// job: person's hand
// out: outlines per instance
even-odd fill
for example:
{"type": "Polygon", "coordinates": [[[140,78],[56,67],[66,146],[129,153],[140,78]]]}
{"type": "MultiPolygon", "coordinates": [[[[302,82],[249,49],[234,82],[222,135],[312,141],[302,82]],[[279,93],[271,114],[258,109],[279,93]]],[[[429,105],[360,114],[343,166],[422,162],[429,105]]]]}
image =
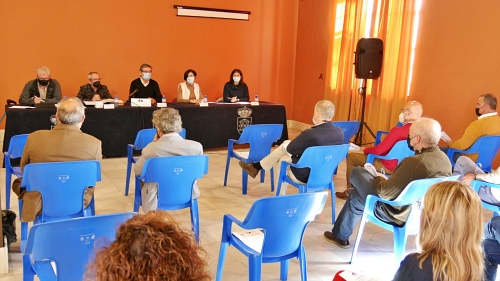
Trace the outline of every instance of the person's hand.
{"type": "Polygon", "coordinates": [[[99,95],[97,94],[95,94],[92,99],[92,101],[100,101],[101,99],[99,95]]]}
{"type": "Polygon", "coordinates": [[[474,179],[475,181],[476,175],[472,173],[469,173],[464,176],[463,175],[462,182],[463,183],[470,186],[471,183],[474,179]]]}
{"type": "Polygon", "coordinates": [[[386,175],[379,172],[377,172],[377,176],[380,177],[385,178],[383,179],[388,179],[388,177],[386,175]]]}
{"type": "Polygon", "coordinates": [[[240,100],[236,97],[232,97],[231,100],[232,103],[237,102],[240,100]]]}
{"type": "Polygon", "coordinates": [[[151,98],[150,97],[151,103],[151,104],[155,105],[157,103],[155,99],[151,98]]]}
{"type": "Polygon", "coordinates": [[[154,137],[153,142],[156,142],[160,137],[158,133],[159,132],[157,132],[154,137]]]}
{"type": "Polygon", "coordinates": [[[35,104],[39,104],[39,103],[43,102],[43,99],[40,98],[35,96],[34,98],[34,102],[35,104]]]}

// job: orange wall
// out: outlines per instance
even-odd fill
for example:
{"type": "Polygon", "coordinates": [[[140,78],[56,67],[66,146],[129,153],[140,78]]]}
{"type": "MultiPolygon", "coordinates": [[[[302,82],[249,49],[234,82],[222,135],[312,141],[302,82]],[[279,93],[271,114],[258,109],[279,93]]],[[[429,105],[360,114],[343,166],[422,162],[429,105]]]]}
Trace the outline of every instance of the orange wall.
{"type": "MultiPolygon", "coordinates": [[[[500,100],[500,54],[499,50],[500,40],[500,18],[497,14],[500,10],[500,1],[494,0],[474,1],[460,1],[460,5],[451,5],[446,1],[423,0],[417,44],[413,78],[410,98],[422,102],[424,107],[424,115],[437,119],[452,139],[459,139],[467,125],[477,118],[474,111],[478,96],[485,93],[494,93],[500,100]]],[[[497,167],[500,163],[498,156],[493,167],[497,167]]]]}
{"type": "Polygon", "coordinates": [[[4,66],[0,70],[2,80],[0,84],[1,102],[4,103],[7,98],[17,100],[25,83],[36,76],[36,69],[44,64],[51,69],[51,76],[60,82],[64,96],[76,96],[79,87],[87,82],[86,77],[89,71],[99,71],[103,83],[109,87],[112,94],[126,101],[130,82],[139,76],[138,67],[144,62],[153,65],[153,77],[159,84],[163,94],[170,100],[176,96],[176,87],[182,80],[185,69],[192,68],[198,72],[197,80],[203,92],[211,101],[221,96],[224,83],[228,81],[231,69],[240,68],[249,87],[251,96],[258,94],[261,100],[281,103],[290,108],[293,88],[294,63],[298,2],[285,0],[267,1],[194,0],[104,1],[93,0],[85,1],[62,1],[48,0],[43,2],[23,1],[3,1],[0,10],[0,60],[4,66]],[[173,4],[251,11],[250,21],[182,17],[177,17],[173,4]]]}

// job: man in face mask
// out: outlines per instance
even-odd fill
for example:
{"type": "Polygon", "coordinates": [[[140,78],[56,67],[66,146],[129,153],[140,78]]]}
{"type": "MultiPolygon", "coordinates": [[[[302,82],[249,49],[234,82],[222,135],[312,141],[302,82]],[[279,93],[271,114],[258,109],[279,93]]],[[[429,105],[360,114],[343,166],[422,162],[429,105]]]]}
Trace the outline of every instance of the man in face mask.
{"type": "Polygon", "coordinates": [[[36,79],[31,80],[25,84],[19,99],[19,103],[22,105],[31,106],[43,102],[52,103],[56,103],[60,101],[62,95],[61,91],[61,87],[57,80],[51,79],[50,75],[50,71],[48,67],[42,65],[37,71],[37,75],[36,79]]]}
{"type": "MultiPolygon", "coordinates": [[[[387,135],[380,144],[372,147],[364,148],[363,153],[353,152],[348,153],[346,165],[346,180],[349,181],[351,171],[354,167],[363,166],[367,160],[367,154],[382,155],[386,155],[398,141],[405,140],[408,136],[411,124],[422,117],[423,109],[421,103],[414,101],[408,101],[402,109],[398,119],[402,126],[397,126],[391,129],[387,135]]],[[[373,165],[380,173],[382,170],[387,174],[392,174],[392,172],[398,164],[397,160],[382,160],[375,158],[373,165]]],[[[336,192],[336,197],[340,199],[347,199],[350,193],[354,188],[348,185],[348,188],[342,192],[336,192]]]]}
{"type": "Polygon", "coordinates": [[[85,101],[99,101],[103,99],[111,99],[112,97],[108,89],[105,85],[100,85],[100,75],[96,72],[90,72],[88,75],[88,83],[80,87],[79,92],[77,96],[80,100],[85,101]]]}
{"type": "Polygon", "coordinates": [[[136,79],[131,82],[130,87],[129,94],[130,98],[148,98],[151,100],[151,104],[162,103],[162,95],[158,84],[155,80],[151,79],[152,71],[152,66],[148,64],[142,64],[140,67],[140,77],[136,79]]]}
{"type": "MultiPolygon", "coordinates": [[[[469,124],[461,138],[455,141],[448,141],[447,143],[448,147],[460,150],[468,150],[480,136],[500,135],[500,118],[496,112],[497,102],[497,98],[492,94],[488,93],[480,96],[476,105],[475,112],[478,117],[478,119],[469,124]]],[[[477,155],[468,155],[475,162],[477,158],[477,155]]],[[[448,148],[446,147],[441,147],[442,150],[446,152],[448,148]]],[[[455,157],[458,158],[459,154],[455,157]]]]}

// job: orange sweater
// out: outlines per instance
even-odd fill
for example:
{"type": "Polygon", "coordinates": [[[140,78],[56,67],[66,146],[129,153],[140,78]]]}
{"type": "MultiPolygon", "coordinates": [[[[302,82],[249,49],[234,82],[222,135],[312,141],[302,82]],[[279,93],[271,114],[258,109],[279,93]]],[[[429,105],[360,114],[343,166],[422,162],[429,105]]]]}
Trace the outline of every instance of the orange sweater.
{"type": "Polygon", "coordinates": [[[471,123],[466,129],[462,137],[459,139],[450,143],[449,147],[461,150],[465,150],[471,147],[474,142],[481,136],[500,135],[500,116],[496,115],[479,119],[471,123]]]}

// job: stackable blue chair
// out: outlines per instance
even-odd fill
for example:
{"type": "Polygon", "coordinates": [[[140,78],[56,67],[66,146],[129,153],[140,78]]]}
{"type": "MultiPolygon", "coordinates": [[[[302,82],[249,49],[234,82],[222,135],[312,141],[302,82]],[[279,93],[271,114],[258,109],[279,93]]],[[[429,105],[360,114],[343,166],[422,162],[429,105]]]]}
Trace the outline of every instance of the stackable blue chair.
{"type": "Polygon", "coordinates": [[[424,196],[430,186],[441,181],[456,180],[459,176],[450,176],[452,177],[433,178],[429,178],[411,181],[395,200],[386,200],[374,195],[368,195],[366,199],[364,210],[352,254],[351,263],[354,263],[362,234],[367,221],[369,221],[381,227],[394,233],[394,252],[396,261],[400,262],[403,258],[408,235],[414,235],[418,234],[420,226],[420,201],[424,196]],[[410,213],[406,222],[403,226],[399,227],[382,221],[377,218],[375,214],[376,207],[378,202],[384,203],[396,207],[407,206],[411,205],[410,213]]]}
{"type": "MultiPolygon", "coordinates": [[[[58,162],[50,162],[29,164],[24,167],[23,177],[21,187],[25,187],[27,192],[32,191],[37,191],[41,193],[43,206],[41,215],[35,218],[34,224],[45,222],[85,216],[93,216],[95,213],[94,198],[90,203],[88,207],[84,208],[83,202],[84,192],[87,187],[95,187],[97,182],[101,180],[100,161],[92,160],[86,161],[58,162]]],[[[28,222],[21,222],[21,239],[26,240],[27,236],[28,222]]],[[[20,217],[22,216],[23,200],[19,200],[19,211],[20,217]]]]}
{"type": "Polygon", "coordinates": [[[119,213],[115,214],[97,216],[56,221],[34,225],[31,229],[29,234],[28,241],[21,241],[21,248],[23,255],[23,281],[34,281],[34,275],[38,276],[39,280],[63,280],[67,281],[78,280],[82,280],[87,269],[87,265],[93,261],[96,248],[103,246],[115,240],[115,234],[118,227],[127,220],[134,216],[134,213],[119,213]]]}
{"type": "MultiPolygon", "coordinates": [[[[259,162],[270,153],[272,145],[280,139],[283,129],[283,124],[260,124],[258,125],[250,125],[244,128],[243,132],[238,140],[230,139],[228,141],[228,151],[225,171],[224,180],[224,186],[226,186],[230,160],[231,158],[235,158],[246,163],[254,162],[259,162]],[[250,146],[249,152],[236,152],[233,148],[235,144],[249,144],[250,146]]],[[[247,194],[247,189],[248,175],[246,172],[242,171],[242,194],[247,194]]],[[[274,171],[272,167],[270,171],[271,187],[271,191],[274,191],[274,171]]],[[[260,170],[260,181],[264,183],[265,175],[265,170],[260,170]]]]}
{"type": "Polygon", "coordinates": [[[285,182],[293,186],[298,188],[300,193],[322,191],[326,189],[330,190],[332,206],[332,224],[335,224],[335,208],[334,185],[332,178],[333,172],[344,158],[350,145],[344,143],[343,145],[319,146],[310,147],[306,149],[296,164],[290,163],[285,161],[281,162],[280,173],[276,195],[279,196],[282,183],[285,182]],[[287,170],[289,167],[302,168],[310,168],[310,174],[307,183],[304,184],[298,183],[290,179],[287,175],[287,170]]]}
{"type": "Polygon", "coordinates": [[[350,139],[357,133],[359,129],[360,123],[359,121],[332,121],[333,125],[338,127],[341,128],[344,133],[344,144],[348,144],[350,139]]]}
{"type": "MultiPolygon", "coordinates": [[[[388,134],[390,132],[388,131],[377,131],[375,142],[374,146],[375,145],[377,145],[381,143],[382,142],[382,138],[383,136],[388,134]]],[[[403,124],[399,122],[396,124],[396,128],[397,127],[403,126],[403,124]]]]}
{"type": "MultiPolygon", "coordinates": [[[[151,142],[152,142],[156,133],[155,127],[150,129],[143,129],[139,131],[136,137],[134,144],[128,144],[127,149],[127,159],[128,157],[127,168],[126,182],[125,191],[125,196],[128,196],[130,179],[132,164],[135,164],[138,158],[133,156],[134,151],[141,150],[145,147],[151,142]]],[[[186,138],[186,131],[183,127],[180,133],[181,137],[186,138]]]]}
{"type": "MultiPolygon", "coordinates": [[[[192,197],[193,189],[193,185],[196,180],[202,178],[204,174],[208,174],[208,156],[204,155],[194,155],[192,156],[168,156],[151,158],[146,160],[142,173],[139,180],[146,182],[156,182],[158,185],[158,209],[167,210],[175,210],[187,208],[189,207],[191,212],[191,220],[196,241],[199,239],[199,216],[197,199],[192,197]]],[[[134,211],[138,212],[141,201],[141,195],[140,184],[136,184],[134,207],[134,211]]]]}
{"type": "Polygon", "coordinates": [[[228,214],[224,215],[222,234],[218,263],[216,280],[221,281],[227,246],[233,246],[248,257],[249,263],[249,280],[261,280],[262,263],[280,262],[280,280],[287,280],[289,262],[290,258],[298,258],[301,272],[301,280],[307,280],[307,270],[305,249],[302,242],[306,227],[322,210],[327,196],[327,192],[289,195],[275,197],[269,197],[255,200],[243,222],[228,214]],[[252,230],[258,241],[257,245],[248,245],[243,237],[249,232],[245,231],[240,235],[232,231],[233,223],[246,230],[252,230]]]}
{"type": "Polygon", "coordinates": [[[365,162],[373,164],[375,158],[377,158],[383,160],[397,160],[399,164],[405,157],[406,157],[414,155],[414,151],[410,150],[409,148],[406,140],[402,140],[397,142],[385,156],[370,154],[367,155],[367,161],[365,162]]]}
{"type": "MultiPolygon", "coordinates": [[[[485,186],[487,186],[491,188],[500,188],[500,185],[486,182],[477,180],[473,180],[475,181],[472,181],[471,186],[475,191],[477,194],[478,192],[480,187],[485,186]]],[[[497,216],[500,215],[500,206],[493,205],[482,201],[482,204],[483,208],[493,211],[493,216],[497,216]]]]}
{"type": "Polygon", "coordinates": [[[481,164],[481,169],[488,172],[491,172],[491,168],[492,162],[500,148],[500,135],[495,136],[485,136],[478,138],[474,144],[470,148],[466,150],[460,150],[449,148],[447,152],[447,155],[451,162],[453,167],[455,166],[454,153],[466,154],[478,154],[478,159],[474,162],[477,164],[481,164]]]}
{"type": "Polygon", "coordinates": [[[13,167],[10,161],[11,159],[20,158],[22,155],[28,135],[29,134],[24,134],[20,135],[16,135],[11,138],[9,144],[8,151],[4,153],[5,173],[6,173],[5,177],[6,181],[5,180],[6,193],[5,191],[6,197],[6,209],[10,209],[10,201],[11,185],[12,175],[17,177],[21,177],[22,175],[20,167],[13,167]]]}

